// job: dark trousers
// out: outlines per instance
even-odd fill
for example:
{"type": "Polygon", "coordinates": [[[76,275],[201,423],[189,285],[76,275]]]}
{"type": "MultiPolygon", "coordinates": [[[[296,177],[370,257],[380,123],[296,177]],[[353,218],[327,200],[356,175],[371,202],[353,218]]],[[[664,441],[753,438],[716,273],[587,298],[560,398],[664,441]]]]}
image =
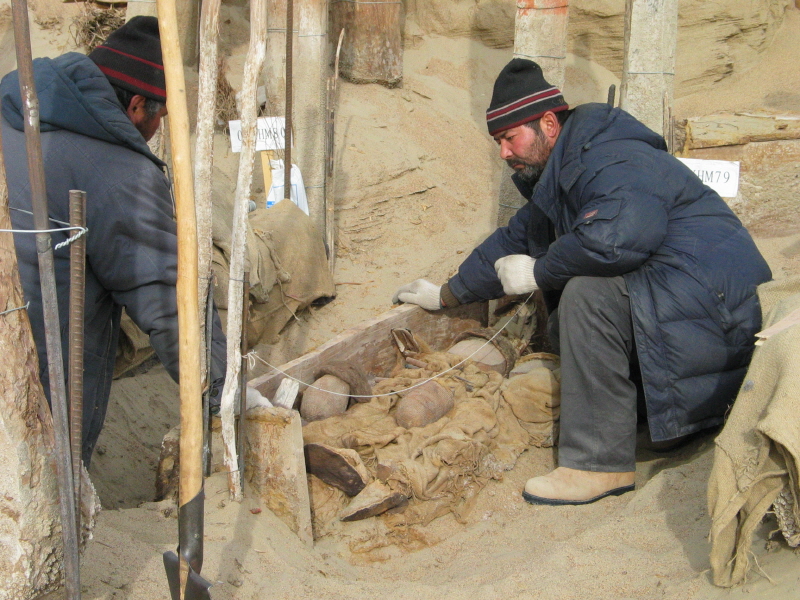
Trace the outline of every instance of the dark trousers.
{"type": "Polygon", "coordinates": [[[552,345],[561,358],[561,408],[558,459],[559,466],[588,471],[613,472],[635,471],[637,411],[637,390],[632,378],[632,368],[637,371],[630,305],[626,284],[622,277],[576,277],[567,282],[558,307],[549,317],[548,330],[552,345]]]}

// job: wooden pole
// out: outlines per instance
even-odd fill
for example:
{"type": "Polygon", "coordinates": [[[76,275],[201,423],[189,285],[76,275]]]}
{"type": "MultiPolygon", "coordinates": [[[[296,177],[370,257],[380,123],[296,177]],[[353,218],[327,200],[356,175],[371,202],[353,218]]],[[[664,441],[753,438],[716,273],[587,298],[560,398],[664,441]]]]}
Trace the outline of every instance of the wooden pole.
{"type": "Polygon", "coordinates": [[[224,447],[224,463],[228,471],[228,484],[231,498],[237,501],[242,499],[242,492],[236,446],[234,409],[241,365],[241,351],[240,341],[243,325],[242,304],[234,300],[243,296],[244,263],[246,247],[246,223],[253,170],[257,129],[257,89],[258,77],[263,65],[266,49],[267,27],[267,0],[251,0],[250,43],[244,69],[241,96],[242,141],[233,216],[230,273],[228,296],[230,300],[227,327],[227,366],[225,383],[221,399],[222,434],[224,447]]]}
{"type": "Polygon", "coordinates": [[[348,31],[348,43],[342,48],[341,73],[344,78],[355,83],[378,83],[391,88],[401,84],[403,68],[402,26],[404,17],[403,4],[400,0],[340,0],[332,4],[332,31],[339,31],[344,28],[348,31]]]}
{"type": "Polygon", "coordinates": [[[670,136],[666,124],[671,121],[677,35],[678,0],[627,0],[626,5],[624,37],[624,60],[620,94],[620,106],[653,130],[666,137],[670,136]]]}
{"type": "Polygon", "coordinates": [[[76,512],[70,447],[66,389],[54,266],[54,258],[50,232],[46,232],[50,227],[43,160],[39,126],[39,105],[34,80],[31,50],[27,0],[12,0],[14,34],[23,112],[32,208],[35,229],[43,231],[36,234],[36,245],[38,254],[51,398],[51,407],[54,426],[63,546],[66,596],[68,600],[79,599],[81,594],[76,512]]]}
{"type": "Polygon", "coordinates": [[[203,515],[203,446],[200,326],[198,291],[198,245],[189,132],[190,132],[177,14],[174,0],[158,0],[157,7],[167,92],[167,107],[169,112],[177,224],[178,246],[177,301],[178,308],[181,429],[180,439],[179,536],[180,543],[179,566],[180,598],[186,588],[186,582],[192,572],[199,573],[202,567],[203,515]]]}
{"type": "MultiPolygon", "coordinates": [[[[292,73],[292,160],[302,172],[310,215],[316,227],[323,233],[325,226],[325,110],[326,84],[329,76],[328,23],[328,2],[324,0],[305,0],[294,3],[292,73]]],[[[285,63],[286,51],[285,24],[287,13],[287,0],[274,0],[268,4],[268,20],[270,24],[265,70],[268,113],[273,116],[284,116],[286,112],[286,74],[285,63]]],[[[284,158],[283,151],[277,151],[277,158],[284,158]]]]}
{"type": "Polygon", "coordinates": [[[336,254],[335,241],[335,210],[334,187],[334,156],[335,134],[335,110],[337,95],[337,85],[339,74],[339,66],[340,54],[345,33],[343,28],[339,35],[334,60],[334,72],[328,80],[326,102],[326,142],[325,199],[325,240],[329,255],[329,270],[333,274],[335,267],[336,254]]]}
{"type": "MultiPolygon", "coordinates": [[[[206,314],[206,304],[212,277],[212,181],[214,128],[218,74],[218,23],[221,0],[204,0],[201,15],[199,79],[198,86],[198,105],[195,150],[194,177],[198,246],[198,296],[200,300],[199,313],[206,314]]],[[[210,365],[206,363],[206,353],[202,353],[201,376],[207,387],[210,383],[208,376],[210,365]]],[[[201,349],[211,344],[211,331],[207,331],[204,322],[201,326],[201,349]]]]}
{"type": "MultiPolygon", "coordinates": [[[[0,400],[4,409],[0,422],[0,475],[4,496],[0,513],[0,529],[3,533],[3,549],[0,553],[0,571],[3,575],[2,588],[8,598],[37,598],[60,585],[63,573],[53,567],[53,558],[58,556],[63,542],[53,534],[60,522],[58,488],[53,442],[53,424],[40,381],[37,351],[32,334],[19,275],[13,234],[0,232],[0,327],[2,334],[3,361],[0,365],[0,400]]],[[[13,227],[10,219],[4,164],[0,153],[0,229],[9,230],[13,227]]]]}
{"type": "Polygon", "coordinates": [[[514,57],[531,59],[540,65],[548,82],[563,91],[565,76],[569,0],[518,0],[515,27],[514,57]]]}
{"type": "Polygon", "coordinates": [[[293,54],[292,49],[294,36],[288,33],[294,31],[294,15],[293,0],[287,0],[286,21],[286,33],[285,40],[286,44],[285,57],[285,130],[284,173],[284,199],[291,199],[292,136],[292,113],[293,109],[292,102],[293,78],[292,74],[293,58],[293,54]]]}

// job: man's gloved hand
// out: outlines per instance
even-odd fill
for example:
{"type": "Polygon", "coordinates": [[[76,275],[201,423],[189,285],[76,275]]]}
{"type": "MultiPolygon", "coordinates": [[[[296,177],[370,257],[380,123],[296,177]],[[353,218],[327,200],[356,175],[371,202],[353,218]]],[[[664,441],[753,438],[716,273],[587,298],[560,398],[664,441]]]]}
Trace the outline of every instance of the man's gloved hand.
{"type": "Polygon", "coordinates": [[[494,267],[503,286],[505,294],[510,295],[526,294],[538,289],[533,272],[535,260],[528,255],[518,254],[502,257],[496,261],[494,267]]]}
{"type": "Polygon", "coordinates": [[[403,286],[397,290],[393,297],[392,302],[396,304],[401,302],[416,304],[426,310],[432,311],[441,309],[442,307],[440,296],[440,287],[424,279],[418,279],[411,283],[403,286]]]}

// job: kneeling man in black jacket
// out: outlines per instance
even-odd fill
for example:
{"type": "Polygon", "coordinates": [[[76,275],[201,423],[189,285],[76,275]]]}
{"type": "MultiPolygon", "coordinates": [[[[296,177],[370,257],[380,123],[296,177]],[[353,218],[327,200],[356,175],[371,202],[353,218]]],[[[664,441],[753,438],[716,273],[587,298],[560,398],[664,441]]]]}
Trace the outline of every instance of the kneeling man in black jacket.
{"type": "Polygon", "coordinates": [[[651,439],[655,442],[673,440],[721,423],[744,377],[762,319],[755,287],[771,278],[771,272],[745,228],[716,192],[704,185],[688,168],[666,151],[665,140],[624,111],[602,104],[586,104],[570,110],[559,90],[547,83],[538,64],[516,57],[499,74],[487,114],[488,131],[500,146],[500,155],[516,172],[512,178],[528,202],[509,221],[478,246],[443,287],[421,279],[399,288],[394,301],[414,303],[428,310],[542,290],[550,310],[549,335],[561,359],[561,428],[557,469],[527,482],[523,496],[533,504],[584,504],[634,489],[637,412],[637,378],[641,378],[651,439]]]}

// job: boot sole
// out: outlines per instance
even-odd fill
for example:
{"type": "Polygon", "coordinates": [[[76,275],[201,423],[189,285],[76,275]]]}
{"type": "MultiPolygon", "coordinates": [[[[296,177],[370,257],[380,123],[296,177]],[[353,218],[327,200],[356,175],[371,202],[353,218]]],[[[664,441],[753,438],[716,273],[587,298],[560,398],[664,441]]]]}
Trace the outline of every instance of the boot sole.
{"type": "Polygon", "coordinates": [[[619,496],[635,489],[635,485],[631,484],[610,490],[588,500],[569,500],[546,498],[533,495],[523,491],[522,496],[529,503],[535,505],[549,505],[554,506],[577,505],[583,505],[593,503],[608,496],[619,496]]]}

